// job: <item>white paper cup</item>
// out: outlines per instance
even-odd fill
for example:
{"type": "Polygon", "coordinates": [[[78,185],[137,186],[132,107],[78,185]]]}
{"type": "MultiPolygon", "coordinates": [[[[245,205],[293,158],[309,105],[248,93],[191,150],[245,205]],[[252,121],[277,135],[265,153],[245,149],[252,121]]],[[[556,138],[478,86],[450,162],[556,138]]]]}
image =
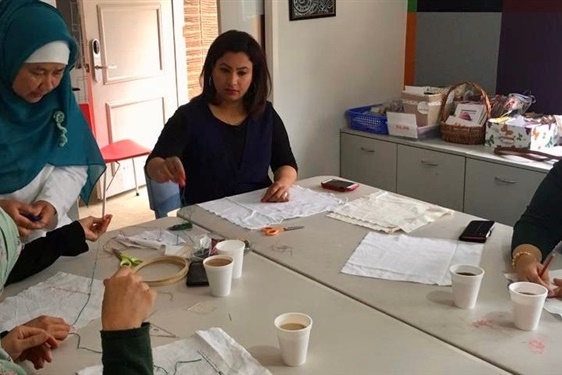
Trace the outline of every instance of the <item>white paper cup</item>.
{"type": "Polygon", "coordinates": [[[450,272],[452,283],[454,305],[463,309],[470,309],[474,308],[478,296],[481,283],[484,273],[485,273],[483,269],[477,266],[469,265],[454,265],[450,267],[450,272]]]}
{"type": "Polygon", "coordinates": [[[537,328],[548,291],[544,286],[538,284],[527,282],[517,282],[509,285],[509,290],[511,298],[513,310],[515,326],[519,329],[529,331],[537,328]]]}
{"type": "Polygon", "coordinates": [[[278,340],[283,361],[287,366],[301,366],[306,362],[310,333],[312,326],[312,319],[308,315],[301,313],[286,313],[278,316],[273,322],[276,328],[278,340]]]}
{"type": "Polygon", "coordinates": [[[225,255],[216,255],[206,258],[203,262],[212,295],[218,297],[228,296],[231,290],[233,263],[233,258],[225,255]]]}
{"type": "Polygon", "coordinates": [[[244,257],[245,243],[240,240],[223,240],[225,241],[218,242],[215,247],[217,254],[222,255],[227,255],[232,257],[234,261],[232,276],[233,279],[237,279],[241,277],[242,273],[244,257]]]}

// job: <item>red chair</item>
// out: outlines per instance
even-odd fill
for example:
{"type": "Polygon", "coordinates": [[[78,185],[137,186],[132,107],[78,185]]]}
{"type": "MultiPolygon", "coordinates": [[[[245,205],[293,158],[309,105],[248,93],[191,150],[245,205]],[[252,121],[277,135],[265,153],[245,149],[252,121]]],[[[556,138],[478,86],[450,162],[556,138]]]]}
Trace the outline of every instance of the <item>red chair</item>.
{"type": "MultiPolygon", "coordinates": [[[[119,140],[101,148],[100,150],[105,163],[119,162],[123,160],[132,159],[133,169],[135,184],[136,195],[139,195],[137,176],[135,165],[134,158],[149,155],[151,150],[129,139],[122,140],[119,140]]],[[[103,181],[103,195],[102,216],[105,215],[106,198],[107,188],[107,170],[105,171],[103,181]]]]}

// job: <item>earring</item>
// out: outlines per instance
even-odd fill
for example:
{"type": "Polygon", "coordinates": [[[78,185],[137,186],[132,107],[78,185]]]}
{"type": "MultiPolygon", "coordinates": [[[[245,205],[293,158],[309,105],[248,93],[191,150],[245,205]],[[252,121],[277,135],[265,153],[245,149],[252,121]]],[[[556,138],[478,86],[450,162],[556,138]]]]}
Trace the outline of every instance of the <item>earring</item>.
{"type": "Polygon", "coordinates": [[[210,87],[214,87],[213,86],[212,76],[210,76],[208,80],[208,84],[210,87]]]}

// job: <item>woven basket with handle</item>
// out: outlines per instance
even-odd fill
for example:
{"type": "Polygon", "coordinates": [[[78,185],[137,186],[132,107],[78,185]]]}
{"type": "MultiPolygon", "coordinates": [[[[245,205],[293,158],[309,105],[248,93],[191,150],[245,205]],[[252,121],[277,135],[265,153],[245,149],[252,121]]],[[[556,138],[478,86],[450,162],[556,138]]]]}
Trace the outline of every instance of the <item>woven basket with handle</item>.
{"type": "Polygon", "coordinates": [[[480,96],[479,102],[485,105],[486,115],[486,122],[489,117],[491,109],[489,98],[484,89],[474,82],[466,81],[452,85],[447,93],[443,98],[439,116],[441,136],[443,140],[454,143],[465,144],[483,144],[485,139],[486,123],[479,127],[471,127],[460,125],[450,125],[445,123],[449,115],[454,112],[455,104],[454,100],[448,100],[449,96],[453,93],[463,95],[467,91],[472,91],[480,96]]]}

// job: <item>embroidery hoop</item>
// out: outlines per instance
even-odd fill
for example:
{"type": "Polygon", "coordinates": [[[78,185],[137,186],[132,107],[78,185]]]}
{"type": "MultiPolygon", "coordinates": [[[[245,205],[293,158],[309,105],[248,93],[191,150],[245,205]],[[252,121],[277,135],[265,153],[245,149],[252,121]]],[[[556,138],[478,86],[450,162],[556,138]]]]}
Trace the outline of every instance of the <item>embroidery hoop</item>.
{"type": "Polygon", "coordinates": [[[183,279],[187,275],[189,264],[190,262],[185,258],[177,256],[161,256],[141,261],[143,262],[131,269],[135,273],[147,266],[155,264],[165,263],[177,265],[182,267],[178,272],[169,276],[160,279],[150,280],[144,280],[145,283],[151,287],[156,286],[164,286],[173,284],[183,279]]]}

